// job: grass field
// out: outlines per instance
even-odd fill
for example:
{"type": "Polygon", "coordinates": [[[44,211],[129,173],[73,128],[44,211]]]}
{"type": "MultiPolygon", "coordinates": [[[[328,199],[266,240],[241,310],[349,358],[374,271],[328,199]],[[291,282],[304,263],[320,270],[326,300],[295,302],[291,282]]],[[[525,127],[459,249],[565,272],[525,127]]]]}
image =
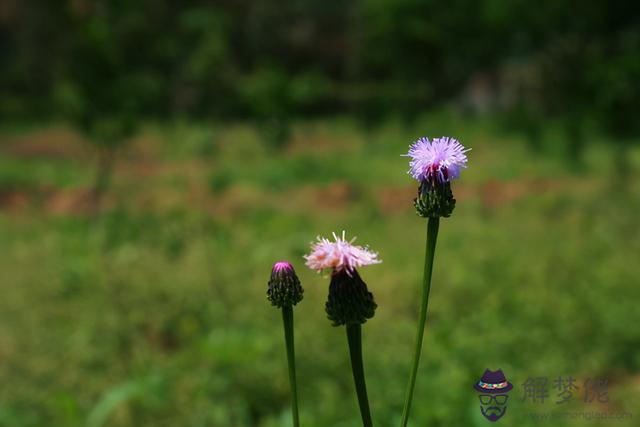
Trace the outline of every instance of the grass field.
{"type": "Polygon", "coordinates": [[[500,131],[490,120],[464,120],[445,114],[427,116],[413,129],[391,121],[365,132],[345,118],[296,124],[291,144],[280,150],[264,146],[250,125],[181,123],[149,126],[118,155],[112,183],[99,216],[92,215],[86,201],[94,172],[91,147],[73,132],[56,125],[2,130],[0,149],[0,427],[135,426],[285,426],[290,424],[287,374],[280,315],[265,299],[271,263],[286,258],[295,264],[306,295],[295,310],[297,355],[302,426],[349,427],[360,424],[343,328],[332,328],[323,311],[329,280],[304,267],[302,256],[315,236],[343,230],[380,253],[383,263],[360,271],[379,304],[376,316],[364,326],[364,359],[374,420],[378,426],[398,426],[412,349],[426,225],[413,211],[414,183],[406,173],[407,159],[400,156],[417,136],[450,134],[471,148],[469,166],[453,189],[459,203],[452,217],[441,222],[425,344],[412,413],[413,426],[480,426],[489,424],[481,416],[472,386],[486,369],[502,368],[514,387],[502,426],[637,426],[640,391],[640,287],[639,279],[640,150],[633,148],[627,153],[634,170],[624,183],[617,180],[612,163],[613,151],[605,139],[590,140],[581,167],[569,166],[557,136],[550,131],[541,150],[533,151],[521,136],[500,131]],[[633,417],[618,421],[563,417],[548,421],[536,420],[530,412],[558,414],[563,411],[629,412],[633,417]],[[523,400],[522,384],[528,377],[549,377],[549,397],[543,404],[523,400]],[[572,375],[581,388],[573,402],[557,406],[553,378],[572,375]],[[600,377],[607,379],[609,403],[583,402],[583,380],[600,377]]]}

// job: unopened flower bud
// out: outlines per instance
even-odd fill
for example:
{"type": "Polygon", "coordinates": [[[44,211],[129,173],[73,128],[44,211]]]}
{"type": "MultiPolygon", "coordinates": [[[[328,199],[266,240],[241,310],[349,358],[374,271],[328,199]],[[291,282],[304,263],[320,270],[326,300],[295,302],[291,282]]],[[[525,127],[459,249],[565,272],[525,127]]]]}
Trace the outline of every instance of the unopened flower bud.
{"type": "Polygon", "coordinates": [[[288,262],[278,262],[273,265],[270,279],[268,283],[267,297],[271,304],[279,308],[295,305],[303,299],[303,289],[292,265],[288,262]]]}

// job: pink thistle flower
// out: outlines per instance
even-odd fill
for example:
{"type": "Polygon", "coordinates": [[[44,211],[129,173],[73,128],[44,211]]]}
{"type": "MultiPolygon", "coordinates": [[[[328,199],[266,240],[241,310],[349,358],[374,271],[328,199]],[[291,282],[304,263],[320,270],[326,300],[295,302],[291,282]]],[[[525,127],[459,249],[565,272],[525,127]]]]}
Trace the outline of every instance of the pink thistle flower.
{"type": "Polygon", "coordinates": [[[377,253],[371,251],[365,247],[353,245],[355,238],[347,241],[345,237],[345,233],[343,230],[341,238],[332,232],[335,242],[325,238],[317,237],[317,242],[312,243],[311,248],[311,253],[304,256],[308,267],[319,272],[323,270],[331,269],[333,274],[344,271],[351,273],[357,268],[363,266],[381,263],[377,253]]]}
{"type": "Polygon", "coordinates": [[[405,156],[411,157],[409,174],[418,181],[422,182],[426,181],[432,183],[443,183],[448,182],[459,177],[462,168],[466,168],[467,158],[466,154],[470,149],[466,148],[455,139],[448,137],[435,138],[430,142],[428,138],[424,137],[417,140],[410,148],[408,152],[405,156]]]}
{"type": "Polygon", "coordinates": [[[278,261],[280,262],[276,262],[273,266],[272,271],[276,273],[282,272],[284,270],[290,271],[293,270],[293,267],[289,262],[285,261],[278,261]]]}

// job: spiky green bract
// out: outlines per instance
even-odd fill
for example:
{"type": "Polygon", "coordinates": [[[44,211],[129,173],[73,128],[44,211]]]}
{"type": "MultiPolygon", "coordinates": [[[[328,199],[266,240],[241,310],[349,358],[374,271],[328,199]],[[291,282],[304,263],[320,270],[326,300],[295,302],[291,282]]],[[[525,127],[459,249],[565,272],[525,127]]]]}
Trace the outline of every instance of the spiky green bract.
{"type": "Polygon", "coordinates": [[[350,271],[344,270],[334,272],[331,278],[328,299],[326,303],[326,313],[334,326],[357,324],[362,324],[374,316],[377,305],[374,300],[373,294],[369,291],[366,284],[358,274],[357,270],[354,269],[350,271]]]}
{"type": "Polygon", "coordinates": [[[456,201],[452,194],[451,187],[449,182],[442,182],[423,180],[418,189],[418,196],[414,201],[414,205],[418,214],[425,218],[432,218],[449,217],[455,208],[456,201]]]}

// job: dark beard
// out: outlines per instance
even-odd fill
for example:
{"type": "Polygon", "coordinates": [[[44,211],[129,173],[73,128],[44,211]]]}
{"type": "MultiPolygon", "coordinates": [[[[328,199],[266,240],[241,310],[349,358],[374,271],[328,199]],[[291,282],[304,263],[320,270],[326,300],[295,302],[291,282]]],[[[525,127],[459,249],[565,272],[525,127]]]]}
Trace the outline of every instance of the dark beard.
{"type": "Polygon", "coordinates": [[[498,407],[494,406],[488,407],[485,411],[484,407],[481,406],[480,408],[483,415],[486,418],[490,421],[494,422],[501,418],[504,414],[506,411],[506,406],[502,409],[498,407]]]}

